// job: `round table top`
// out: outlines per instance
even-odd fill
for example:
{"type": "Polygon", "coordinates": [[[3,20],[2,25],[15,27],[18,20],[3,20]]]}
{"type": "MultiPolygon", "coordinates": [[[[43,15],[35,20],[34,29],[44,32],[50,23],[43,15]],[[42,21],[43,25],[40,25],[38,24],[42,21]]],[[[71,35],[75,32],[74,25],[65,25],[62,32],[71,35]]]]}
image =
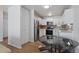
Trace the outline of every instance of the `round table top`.
{"type": "Polygon", "coordinates": [[[60,43],[63,44],[63,40],[62,42],[63,38],[61,37],[53,36],[53,38],[48,39],[47,36],[42,36],[40,39],[41,42],[46,42],[50,44],[60,43]]]}
{"type": "Polygon", "coordinates": [[[61,37],[53,36],[52,37],[54,38],[48,39],[46,35],[45,35],[41,37],[40,40],[42,42],[46,42],[48,44],[55,44],[53,45],[57,44],[61,45],[65,50],[67,48],[65,43],[63,40],[64,39],[65,39],[69,40],[68,44],[69,42],[74,45],[72,46],[74,47],[70,47],[70,45],[68,48],[74,48],[79,45],[79,43],[73,40],[61,37]]]}

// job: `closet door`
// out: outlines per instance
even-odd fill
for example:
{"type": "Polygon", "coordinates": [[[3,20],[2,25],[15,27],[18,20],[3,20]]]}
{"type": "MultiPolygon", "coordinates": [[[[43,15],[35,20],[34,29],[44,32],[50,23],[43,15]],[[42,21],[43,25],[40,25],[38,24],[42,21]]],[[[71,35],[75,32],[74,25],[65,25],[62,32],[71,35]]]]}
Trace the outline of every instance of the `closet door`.
{"type": "Polygon", "coordinates": [[[29,25],[30,21],[30,11],[29,10],[22,7],[21,10],[21,36],[22,44],[27,43],[30,39],[29,38],[29,33],[30,35],[29,30],[30,25],[29,27],[30,23],[29,25]]]}

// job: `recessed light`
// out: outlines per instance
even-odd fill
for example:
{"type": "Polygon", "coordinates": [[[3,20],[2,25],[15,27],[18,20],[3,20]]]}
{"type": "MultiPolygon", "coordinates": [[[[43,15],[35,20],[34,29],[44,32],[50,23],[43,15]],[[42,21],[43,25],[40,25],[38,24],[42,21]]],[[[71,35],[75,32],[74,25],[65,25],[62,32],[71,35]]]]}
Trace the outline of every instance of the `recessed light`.
{"type": "Polygon", "coordinates": [[[49,14],[48,12],[48,16],[52,16],[52,15],[51,11],[49,14]]]}
{"type": "Polygon", "coordinates": [[[50,7],[47,5],[43,7],[46,9],[48,9],[50,7]]]}

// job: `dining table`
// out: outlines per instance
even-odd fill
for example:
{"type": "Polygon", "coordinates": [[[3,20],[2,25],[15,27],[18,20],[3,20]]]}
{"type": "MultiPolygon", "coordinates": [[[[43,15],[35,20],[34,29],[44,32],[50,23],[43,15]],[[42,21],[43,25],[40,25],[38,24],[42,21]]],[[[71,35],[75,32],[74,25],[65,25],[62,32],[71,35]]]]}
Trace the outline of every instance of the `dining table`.
{"type": "Polygon", "coordinates": [[[70,39],[62,37],[54,36],[53,35],[51,36],[43,35],[42,38],[41,36],[39,40],[46,45],[46,47],[50,46],[49,50],[48,48],[49,52],[54,53],[74,53],[74,50],[79,44],[77,41],[70,39]]]}

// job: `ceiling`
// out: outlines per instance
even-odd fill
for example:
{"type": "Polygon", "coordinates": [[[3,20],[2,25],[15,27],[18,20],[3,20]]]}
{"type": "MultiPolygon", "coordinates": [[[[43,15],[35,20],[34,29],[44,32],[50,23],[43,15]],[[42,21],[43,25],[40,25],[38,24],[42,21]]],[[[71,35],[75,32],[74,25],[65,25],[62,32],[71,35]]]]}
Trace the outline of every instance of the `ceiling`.
{"type": "Polygon", "coordinates": [[[37,13],[42,17],[47,17],[49,13],[53,14],[50,16],[61,16],[63,14],[64,10],[69,8],[71,6],[67,5],[51,5],[51,7],[47,9],[46,10],[43,6],[45,5],[31,5],[27,6],[24,6],[30,8],[34,8],[35,12],[37,13]]]}
{"type": "MultiPolygon", "coordinates": [[[[47,17],[49,13],[53,14],[50,16],[61,16],[63,14],[64,10],[69,8],[71,6],[67,5],[51,5],[51,7],[47,9],[46,10],[43,6],[45,5],[22,5],[27,8],[28,6],[29,9],[34,8],[35,12],[36,13],[40,16],[43,17],[47,17]]],[[[12,5],[0,5],[0,9],[1,7],[4,8],[4,11],[7,12],[7,8],[11,6],[12,5]]]]}

